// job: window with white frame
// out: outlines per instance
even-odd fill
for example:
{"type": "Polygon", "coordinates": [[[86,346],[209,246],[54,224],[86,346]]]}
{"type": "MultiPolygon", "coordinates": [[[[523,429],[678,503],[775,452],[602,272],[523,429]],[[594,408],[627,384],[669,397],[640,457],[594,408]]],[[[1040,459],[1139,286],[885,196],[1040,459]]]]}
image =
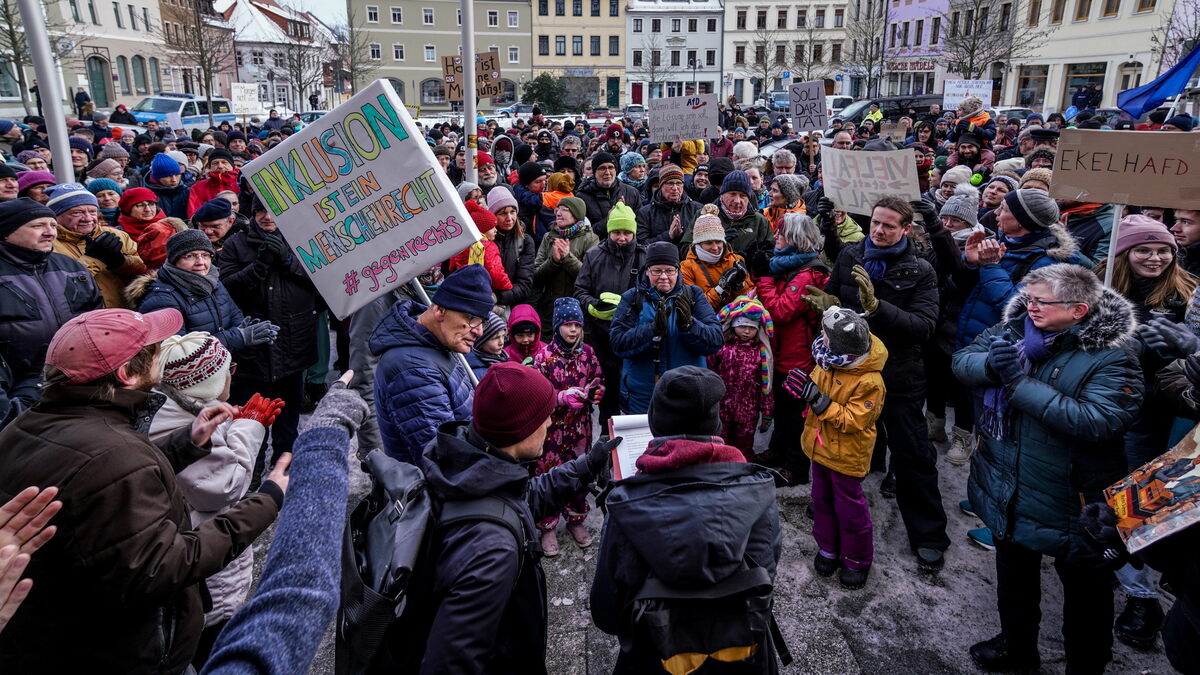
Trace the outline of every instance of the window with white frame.
{"type": "Polygon", "coordinates": [[[391,7],[391,22],[394,24],[403,24],[403,7],[391,7]]]}
{"type": "Polygon", "coordinates": [[[515,46],[510,46],[508,49],[508,63],[519,63],[520,59],[520,51],[519,47],[515,46]]]}
{"type": "Polygon", "coordinates": [[[681,19],[676,18],[671,20],[671,33],[679,33],[681,29],[681,19]]]}
{"type": "Polygon", "coordinates": [[[393,44],[393,61],[405,61],[405,45],[401,44],[393,44]]]}
{"type": "Polygon", "coordinates": [[[423,8],[422,13],[423,25],[434,25],[435,21],[433,8],[423,8]]]}
{"type": "Polygon", "coordinates": [[[713,33],[717,32],[718,28],[718,23],[716,18],[708,18],[707,21],[706,32],[713,33]]]}
{"type": "Polygon", "coordinates": [[[487,10],[487,26],[490,28],[499,28],[499,12],[496,10],[487,10]]]}
{"type": "Polygon", "coordinates": [[[507,11],[507,26],[510,28],[519,28],[519,13],[516,11],[507,11]]]}
{"type": "Polygon", "coordinates": [[[632,21],[632,32],[637,33],[641,33],[643,30],[643,19],[639,18],[634,18],[632,21]]]}
{"type": "Polygon", "coordinates": [[[368,5],[366,8],[367,15],[366,19],[368,23],[379,23],[379,10],[378,6],[368,5]]]}
{"type": "Polygon", "coordinates": [[[432,62],[436,61],[436,47],[433,45],[425,45],[424,50],[424,60],[427,62],[432,62]]]}
{"type": "Polygon", "coordinates": [[[260,51],[251,51],[251,65],[262,65],[265,63],[264,58],[264,52],[260,51]]]}
{"type": "Polygon", "coordinates": [[[375,61],[381,60],[381,45],[378,43],[370,43],[369,46],[369,56],[370,60],[375,61]]]}

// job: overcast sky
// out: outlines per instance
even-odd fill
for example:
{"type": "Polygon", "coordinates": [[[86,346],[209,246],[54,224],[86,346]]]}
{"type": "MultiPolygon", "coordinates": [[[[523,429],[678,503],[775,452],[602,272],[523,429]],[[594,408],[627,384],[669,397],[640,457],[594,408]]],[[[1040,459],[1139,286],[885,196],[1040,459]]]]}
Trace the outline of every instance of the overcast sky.
{"type": "Polygon", "coordinates": [[[346,0],[280,0],[280,4],[287,4],[299,9],[309,10],[327,24],[333,26],[345,24],[346,8],[346,0]]]}

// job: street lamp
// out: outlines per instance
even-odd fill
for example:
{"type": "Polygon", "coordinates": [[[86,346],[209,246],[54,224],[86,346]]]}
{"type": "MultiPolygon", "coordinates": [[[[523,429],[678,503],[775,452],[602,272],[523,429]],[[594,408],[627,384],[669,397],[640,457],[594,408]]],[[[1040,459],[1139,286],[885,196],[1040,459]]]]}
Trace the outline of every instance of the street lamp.
{"type": "Polygon", "coordinates": [[[274,83],[275,81],[275,71],[269,68],[267,71],[267,75],[270,85],[269,100],[271,103],[270,107],[273,108],[277,105],[277,97],[274,83]]]}
{"type": "Polygon", "coordinates": [[[700,67],[700,61],[697,59],[689,59],[688,63],[688,67],[692,70],[693,74],[693,87],[692,94],[698,93],[697,78],[697,68],[700,67]]]}

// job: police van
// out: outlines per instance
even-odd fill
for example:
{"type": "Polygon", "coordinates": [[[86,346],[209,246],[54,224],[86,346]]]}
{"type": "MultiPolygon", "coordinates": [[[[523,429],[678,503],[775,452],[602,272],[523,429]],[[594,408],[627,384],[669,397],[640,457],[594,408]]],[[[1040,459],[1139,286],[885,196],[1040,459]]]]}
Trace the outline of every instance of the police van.
{"type": "MultiPolygon", "coordinates": [[[[206,128],[210,125],[209,116],[208,99],[192,94],[172,93],[164,92],[144,98],[129,110],[142,125],[153,119],[163,125],[170,123],[168,116],[173,113],[180,115],[180,122],[186,127],[199,127],[206,128]]],[[[212,102],[213,124],[218,124],[222,121],[235,122],[235,116],[231,111],[231,105],[228,99],[213,96],[212,102]]]]}

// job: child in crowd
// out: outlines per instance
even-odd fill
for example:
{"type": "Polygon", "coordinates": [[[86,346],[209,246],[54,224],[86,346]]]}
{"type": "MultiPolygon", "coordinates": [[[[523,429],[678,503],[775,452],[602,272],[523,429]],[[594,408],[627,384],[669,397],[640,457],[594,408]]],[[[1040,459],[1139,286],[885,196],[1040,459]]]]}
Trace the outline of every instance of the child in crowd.
{"type": "Polygon", "coordinates": [[[720,418],[723,431],[722,436],[726,443],[739,449],[750,463],[755,457],[753,446],[756,428],[761,413],[763,430],[770,426],[773,410],[772,384],[773,354],[771,346],[774,330],[772,319],[761,303],[746,296],[740,296],[719,311],[718,316],[722,322],[725,339],[724,348],[708,358],[708,366],[721,377],[726,387],[726,393],[720,405],[720,418]]]}
{"type": "Polygon", "coordinates": [[[504,269],[499,249],[494,242],[497,221],[495,215],[475,201],[469,200],[465,202],[466,209],[483,237],[480,241],[476,242],[451,258],[448,264],[448,273],[452,273],[458,269],[470,264],[482,264],[491,279],[493,291],[510,290],[514,286],[504,269]]]}
{"type": "Polygon", "coordinates": [[[543,206],[552,210],[556,208],[563,197],[568,197],[572,196],[575,188],[575,180],[571,175],[565,172],[558,172],[550,174],[548,181],[548,189],[542,195],[543,206]]]}
{"type": "Polygon", "coordinates": [[[482,190],[478,184],[468,181],[464,181],[457,186],[458,193],[464,204],[474,202],[481,206],[486,207],[486,201],[482,190]]]}
{"type": "Polygon", "coordinates": [[[476,340],[471,351],[467,356],[467,361],[478,379],[482,379],[489,367],[495,364],[508,361],[509,357],[504,347],[507,331],[505,322],[501,317],[490,312],[482,328],[482,334],[476,340]]]}
{"type": "MultiPolygon", "coordinates": [[[[554,409],[542,456],[537,461],[536,474],[541,475],[588,452],[592,441],[591,408],[603,397],[604,387],[600,364],[591,346],[584,344],[582,309],[577,299],[568,296],[555,299],[553,309],[553,338],[534,358],[533,366],[549,380],[557,392],[557,404],[554,409]]],[[[589,509],[585,493],[581,493],[564,508],[568,531],[580,548],[590,546],[592,538],[583,522],[589,509]]],[[[555,532],[559,519],[557,514],[538,523],[543,551],[546,556],[558,555],[558,545],[555,532]]]]}
{"type": "Polygon", "coordinates": [[[841,569],[839,580],[845,588],[853,590],[865,585],[873,559],[872,526],[868,504],[862,490],[862,481],[868,472],[876,437],[875,423],[881,412],[886,392],[881,373],[888,355],[883,343],[870,332],[865,318],[852,310],[834,306],[823,312],[822,331],[811,347],[816,365],[810,377],[801,367],[790,371],[785,386],[791,394],[806,401],[809,409],[802,437],[802,447],[812,462],[813,535],[819,549],[813,565],[819,575],[828,576],[841,569]]]}
{"type": "Polygon", "coordinates": [[[547,345],[540,339],[542,328],[541,320],[533,306],[528,304],[521,304],[513,308],[508,320],[508,332],[511,342],[505,349],[510,360],[525,365],[532,365],[533,357],[547,345]]]}

